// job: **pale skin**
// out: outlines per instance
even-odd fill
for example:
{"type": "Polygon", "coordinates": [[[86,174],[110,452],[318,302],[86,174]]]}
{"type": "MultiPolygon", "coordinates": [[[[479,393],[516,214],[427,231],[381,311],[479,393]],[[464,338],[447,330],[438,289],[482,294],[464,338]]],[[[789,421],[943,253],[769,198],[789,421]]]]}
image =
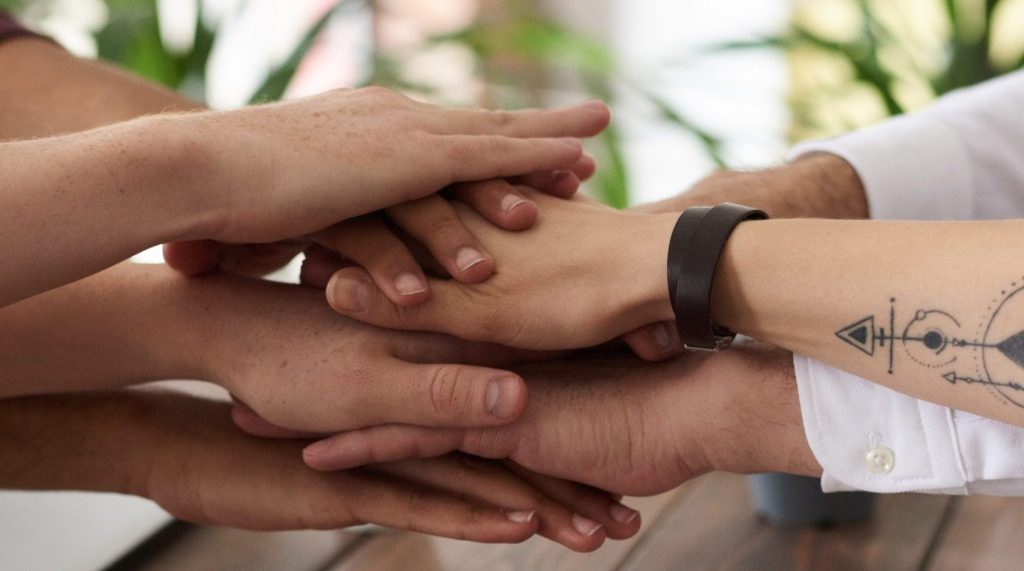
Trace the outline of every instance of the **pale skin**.
{"type": "MultiPolygon", "coordinates": [[[[455,182],[579,169],[582,156],[577,136],[600,131],[609,116],[600,103],[553,111],[493,112],[443,109],[415,102],[377,87],[364,90],[337,91],[300,101],[217,113],[199,112],[151,116],[78,133],[0,143],[0,210],[8,214],[2,225],[0,257],[9,271],[0,289],[1,306],[88,275],[153,245],[180,240],[213,240],[226,243],[268,243],[308,235],[350,218],[408,201],[422,199],[455,182]]],[[[66,131],[54,123],[44,122],[36,136],[66,131]]],[[[4,43],[3,52],[13,46],[44,43],[37,40],[16,40],[4,43]]],[[[68,128],[84,128],[89,121],[69,121],[68,128]]],[[[26,137],[30,129],[21,127],[10,132],[26,137]]],[[[101,115],[94,125],[114,120],[101,115]]]]}

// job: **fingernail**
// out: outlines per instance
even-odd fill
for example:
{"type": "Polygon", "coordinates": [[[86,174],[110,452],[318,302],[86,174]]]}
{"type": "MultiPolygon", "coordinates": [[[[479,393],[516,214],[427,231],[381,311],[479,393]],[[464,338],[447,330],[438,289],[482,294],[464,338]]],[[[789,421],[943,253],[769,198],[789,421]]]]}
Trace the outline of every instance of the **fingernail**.
{"type": "Polygon", "coordinates": [[[634,521],[639,514],[637,511],[627,507],[620,503],[613,503],[609,509],[611,518],[618,523],[624,525],[634,521]]]}
{"type": "Polygon", "coordinates": [[[328,442],[322,440],[309,445],[303,449],[303,456],[307,458],[315,457],[320,455],[328,448],[328,442]]]}
{"type": "Polygon", "coordinates": [[[602,527],[599,523],[584,517],[578,514],[574,514],[572,517],[572,523],[577,532],[584,536],[589,537],[598,531],[602,527]]]}
{"type": "Polygon", "coordinates": [[[654,340],[659,349],[660,349],[664,352],[668,352],[672,347],[672,340],[670,332],[666,323],[660,323],[655,326],[653,333],[654,340]]]}
{"type": "Polygon", "coordinates": [[[426,285],[423,280],[416,275],[411,273],[400,273],[395,279],[395,287],[399,294],[405,296],[421,293],[427,290],[426,285]]]}
{"type": "Polygon", "coordinates": [[[366,284],[358,280],[349,278],[339,278],[336,274],[331,280],[328,285],[328,290],[332,304],[337,309],[346,313],[362,313],[366,311],[368,296],[368,292],[366,284]]]}
{"type": "Polygon", "coordinates": [[[501,419],[506,419],[512,417],[516,412],[518,400],[519,383],[517,379],[510,377],[501,377],[491,380],[487,389],[486,398],[486,409],[489,414],[501,419]]]}
{"type": "Polygon", "coordinates": [[[502,198],[501,207],[504,212],[509,212],[519,206],[527,203],[527,200],[524,199],[513,194],[507,194],[502,198]]]}
{"type": "Polygon", "coordinates": [[[505,511],[506,515],[509,520],[515,523],[521,524],[530,522],[534,518],[535,512],[533,511],[505,511]]]}
{"type": "Polygon", "coordinates": [[[477,250],[469,247],[465,247],[459,249],[456,253],[456,263],[460,272],[464,272],[476,265],[486,260],[486,258],[477,250]]]}

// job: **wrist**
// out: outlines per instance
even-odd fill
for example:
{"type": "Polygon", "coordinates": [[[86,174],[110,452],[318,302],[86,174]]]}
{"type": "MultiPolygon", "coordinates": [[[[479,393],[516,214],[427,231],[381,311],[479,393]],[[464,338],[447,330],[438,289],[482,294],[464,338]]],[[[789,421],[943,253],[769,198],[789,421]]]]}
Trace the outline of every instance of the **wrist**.
{"type": "Polygon", "coordinates": [[[191,379],[215,382],[220,369],[221,355],[225,354],[222,348],[229,333],[222,325],[221,310],[216,304],[220,301],[213,297],[221,280],[217,277],[188,278],[164,266],[127,264],[126,271],[136,274],[122,276],[133,284],[132,289],[142,300],[142,307],[138,308],[138,325],[129,335],[138,345],[136,352],[148,360],[147,368],[152,371],[146,378],[165,379],[191,379]]]}
{"type": "Polygon", "coordinates": [[[712,355],[706,364],[713,367],[708,374],[717,378],[716,391],[708,396],[715,401],[710,407],[711,413],[704,424],[706,433],[697,436],[697,441],[703,452],[707,470],[718,470],[736,473],[778,472],[819,477],[822,470],[811,450],[804,431],[791,352],[745,339],[734,350],[712,355]],[[727,410],[731,414],[714,414],[727,410]]]}
{"type": "Polygon", "coordinates": [[[150,116],[122,124],[127,133],[123,152],[129,153],[129,163],[132,167],[131,177],[135,187],[144,190],[154,228],[159,228],[160,238],[156,243],[208,238],[217,234],[217,230],[226,216],[226,201],[221,190],[228,187],[218,165],[217,150],[213,147],[213,137],[205,131],[202,121],[192,120],[197,115],[175,113],[150,116]]]}
{"type": "Polygon", "coordinates": [[[655,204],[638,207],[637,211],[652,212],[682,211],[692,206],[714,205],[724,202],[732,202],[764,210],[771,218],[865,218],[869,215],[866,195],[859,177],[851,165],[837,156],[825,153],[812,153],[775,168],[756,171],[719,170],[698,182],[688,191],[678,196],[655,204]]]}
{"type": "Polygon", "coordinates": [[[137,391],[116,391],[0,400],[0,422],[5,438],[0,444],[0,484],[3,488],[33,490],[73,490],[120,493],[145,496],[156,453],[160,449],[158,432],[152,422],[154,407],[137,391]]]}
{"type": "Polygon", "coordinates": [[[626,233],[618,235],[630,237],[621,259],[612,261],[617,264],[614,271],[620,272],[621,290],[625,295],[620,314],[624,323],[628,322],[630,329],[650,323],[675,320],[668,290],[667,265],[669,243],[678,217],[677,213],[642,214],[630,213],[627,222],[629,229],[626,233]]]}

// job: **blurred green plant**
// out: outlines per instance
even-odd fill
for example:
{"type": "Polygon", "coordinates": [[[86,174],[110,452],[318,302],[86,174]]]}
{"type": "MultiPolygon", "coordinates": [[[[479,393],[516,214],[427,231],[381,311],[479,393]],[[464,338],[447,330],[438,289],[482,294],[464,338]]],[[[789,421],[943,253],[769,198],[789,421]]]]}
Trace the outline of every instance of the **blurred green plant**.
{"type": "Polygon", "coordinates": [[[712,52],[773,47],[788,51],[797,69],[805,61],[810,67],[826,60],[842,71],[838,74],[820,74],[827,78],[795,92],[792,102],[797,139],[807,136],[829,136],[884,117],[911,111],[952,90],[972,85],[1024,67],[1024,42],[1006,46],[1007,41],[1022,37],[1019,26],[1015,34],[998,34],[1012,8],[1024,8],[1019,0],[845,0],[848,17],[844,26],[824,25],[814,17],[816,10],[844,8],[842,2],[816,3],[812,0],[803,0],[796,3],[796,17],[788,33],[780,36],[714,46],[712,52]],[[841,106],[844,95],[870,93],[877,108],[874,113],[844,114],[841,106]],[[922,16],[936,20],[932,26],[921,26],[922,16]],[[842,121],[827,121],[838,116],[842,121]]]}

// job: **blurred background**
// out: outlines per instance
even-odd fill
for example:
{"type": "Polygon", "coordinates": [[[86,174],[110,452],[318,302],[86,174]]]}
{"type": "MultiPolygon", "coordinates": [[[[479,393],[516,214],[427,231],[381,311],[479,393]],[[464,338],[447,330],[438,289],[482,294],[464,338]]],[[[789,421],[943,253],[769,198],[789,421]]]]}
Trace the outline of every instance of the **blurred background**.
{"type": "Polygon", "coordinates": [[[54,37],[77,54],[111,60],[219,109],[309,94],[331,88],[381,84],[400,89],[414,97],[452,105],[498,107],[551,106],[593,97],[608,100],[616,113],[613,128],[590,146],[602,166],[588,191],[617,208],[677,193],[716,166],[757,167],[781,161],[789,145],[800,138],[832,136],[926,104],[942,93],[1023,66],[1024,55],[1024,0],[588,0],[270,0],[0,0],[31,26],[54,37]]]}
{"type": "MultiPolygon", "coordinates": [[[[219,109],[310,94],[331,88],[381,84],[399,89],[413,97],[451,105],[495,107],[553,106],[596,97],[609,102],[615,114],[614,126],[588,146],[599,162],[599,172],[586,191],[616,208],[675,195],[717,167],[756,168],[784,161],[787,149],[797,140],[835,135],[925,106],[942,93],[1024,67],[1024,0],[485,0],[0,0],[0,9],[12,11],[29,26],[52,37],[78,55],[107,59],[219,109]]],[[[105,565],[168,522],[168,516],[146,500],[85,494],[28,494],[0,493],[0,568],[91,568],[105,565]]]]}

